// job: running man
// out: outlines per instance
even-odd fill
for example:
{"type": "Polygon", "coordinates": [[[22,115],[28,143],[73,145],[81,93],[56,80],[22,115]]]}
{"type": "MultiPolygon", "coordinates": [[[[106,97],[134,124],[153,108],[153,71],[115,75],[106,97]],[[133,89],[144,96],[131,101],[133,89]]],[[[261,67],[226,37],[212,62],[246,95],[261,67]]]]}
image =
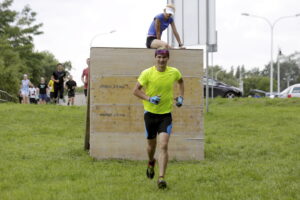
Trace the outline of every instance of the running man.
{"type": "Polygon", "coordinates": [[[74,105],[75,91],[75,89],[77,85],[75,81],[73,79],[72,75],[69,75],[69,79],[66,83],[66,88],[68,91],[68,101],[67,105],[69,106],[70,104],[73,105],[74,105]]]}
{"type": "Polygon", "coordinates": [[[82,73],[81,79],[84,84],[84,91],[85,97],[87,97],[88,85],[88,80],[89,70],[90,62],[90,58],[87,58],[86,62],[87,64],[87,68],[84,69],[82,73]]]}
{"type": "Polygon", "coordinates": [[[183,44],[180,39],[180,37],[178,33],[172,16],[174,16],[175,12],[175,8],[173,4],[168,4],[165,8],[163,13],[156,15],[153,20],[148,31],[148,35],[147,37],[146,44],[147,48],[161,48],[159,47],[168,48],[172,48],[172,47],[168,45],[169,44],[161,40],[162,33],[171,23],[172,30],[178,43],[180,48],[184,48],[183,44]]]}
{"type": "Polygon", "coordinates": [[[168,144],[171,132],[172,132],[172,118],[171,113],[173,106],[173,86],[176,81],[179,85],[180,96],[176,98],[176,106],[180,107],[183,103],[184,89],[184,83],[181,74],[178,69],[166,65],[169,59],[169,51],[166,49],[157,49],[155,52],[156,65],[144,70],[140,75],[134,89],[133,94],[143,100],[144,110],[144,117],[147,141],[147,151],[149,159],[148,166],[146,174],[149,179],[153,179],[155,173],[154,168],[156,161],[154,157],[158,136],[159,150],[160,150],[158,159],[159,167],[159,176],[157,184],[159,188],[163,189],[167,187],[167,183],[164,179],[168,161],[168,144]]]}
{"type": "Polygon", "coordinates": [[[23,76],[23,80],[22,80],[20,88],[21,88],[22,103],[25,104],[29,104],[29,86],[32,85],[29,79],[28,78],[27,74],[24,74],[23,76]]]}
{"type": "Polygon", "coordinates": [[[62,64],[60,63],[58,64],[57,65],[57,70],[53,72],[53,76],[52,79],[54,82],[54,98],[56,102],[57,103],[62,103],[64,100],[64,83],[66,75],[66,72],[65,72],[62,64]],[[60,102],[59,102],[59,98],[62,101],[60,102]]]}

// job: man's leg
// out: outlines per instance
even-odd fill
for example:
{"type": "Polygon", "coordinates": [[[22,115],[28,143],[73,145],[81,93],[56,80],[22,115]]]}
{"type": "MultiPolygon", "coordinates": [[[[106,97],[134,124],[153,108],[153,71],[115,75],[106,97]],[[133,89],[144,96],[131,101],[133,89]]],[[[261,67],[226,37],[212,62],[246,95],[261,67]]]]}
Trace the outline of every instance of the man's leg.
{"type": "Polygon", "coordinates": [[[155,137],[154,139],[149,139],[147,140],[148,144],[147,149],[148,157],[150,162],[154,160],[154,156],[156,148],[157,141],[155,137]]]}
{"type": "Polygon", "coordinates": [[[71,99],[72,105],[73,107],[74,103],[74,97],[75,99],[74,95],[71,99]]]}
{"type": "Polygon", "coordinates": [[[54,85],[54,91],[53,95],[54,103],[57,104],[58,102],[58,91],[59,87],[56,85],[54,85]]]}
{"type": "Polygon", "coordinates": [[[168,161],[168,144],[170,135],[167,133],[161,132],[163,133],[160,133],[158,137],[159,137],[159,151],[160,149],[159,156],[159,160],[158,158],[159,166],[159,177],[164,177],[165,175],[166,170],[168,161]]]}
{"type": "Polygon", "coordinates": [[[162,47],[163,48],[172,49],[172,47],[170,46],[165,42],[161,40],[155,39],[154,39],[151,44],[150,47],[153,48],[157,49],[158,48],[162,47]]]}

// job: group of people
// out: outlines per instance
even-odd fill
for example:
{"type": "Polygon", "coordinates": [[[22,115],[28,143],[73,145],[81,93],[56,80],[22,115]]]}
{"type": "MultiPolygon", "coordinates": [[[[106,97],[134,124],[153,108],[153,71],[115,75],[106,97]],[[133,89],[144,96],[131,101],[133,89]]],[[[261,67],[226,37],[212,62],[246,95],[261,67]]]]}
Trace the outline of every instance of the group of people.
{"type": "Polygon", "coordinates": [[[35,87],[28,78],[28,75],[26,74],[23,75],[23,79],[21,82],[19,99],[20,103],[27,104],[47,104],[45,103],[61,104],[65,101],[64,98],[64,89],[67,89],[68,97],[68,101],[67,105],[74,105],[75,91],[77,84],[73,79],[72,75],[68,75],[68,76],[63,66],[60,62],[56,67],[58,68],[54,71],[48,83],[46,83],[45,78],[41,76],[40,83],[35,87]]]}

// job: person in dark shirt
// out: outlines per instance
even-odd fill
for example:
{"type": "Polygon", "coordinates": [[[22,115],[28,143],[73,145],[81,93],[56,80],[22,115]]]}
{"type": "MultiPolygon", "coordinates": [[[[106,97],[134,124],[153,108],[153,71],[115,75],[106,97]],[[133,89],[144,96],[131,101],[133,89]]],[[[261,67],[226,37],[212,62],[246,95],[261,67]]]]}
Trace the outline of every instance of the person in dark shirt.
{"type": "Polygon", "coordinates": [[[47,92],[48,86],[45,82],[45,80],[42,76],[41,79],[41,81],[39,85],[38,84],[39,98],[39,104],[46,104],[47,96],[47,92]]]}
{"type": "Polygon", "coordinates": [[[69,75],[69,79],[66,83],[66,88],[68,91],[68,105],[74,105],[75,91],[75,89],[77,85],[75,81],[73,79],[72,75],[69,75]]]}
{"type": "Polygon", "coordinates": [[[52,79],[54,82],[54,98],[56,103],[62,103],[64,100],[64,95],[63,97],[64,91],[64,81],[66,76],[66,72],[65,72],[62,64],[60,63],[58,64],[57,65],[57,70],[53,72],[53,76],[52,79]],[[61,99],[61,102],[59,102],[59,99],[61,99]]]}

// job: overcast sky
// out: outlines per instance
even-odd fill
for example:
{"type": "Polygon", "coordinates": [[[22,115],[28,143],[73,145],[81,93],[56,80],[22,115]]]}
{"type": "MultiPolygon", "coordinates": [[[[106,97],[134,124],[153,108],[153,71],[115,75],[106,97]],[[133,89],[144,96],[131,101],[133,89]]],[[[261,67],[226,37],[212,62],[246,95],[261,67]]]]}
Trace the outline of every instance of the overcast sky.
{"type": "MultiPolygon", "coordinates": [[[[42,28],[45,34],[35,37],[35,41],[36,50],[40,51],[47,50],[51,52],[61,61],[71,61],[74,68],[72,72],[76,81],[81,84],[80,78],[82,71],[86,66],[85,60],[89,55],[90,44],[95,35],[99,35],[93,41],[93,46],[115,46],[144,47],[146,35],[150,24],[154,16],[161,12],[166,3],[166,0],[14,0],[13,8],[19,11],[27,4],[38,13],[37,17],[37,21],[44,24],[42,28]],[[108,33],[113,29],[117,32],[108,33]]],[[[300,13],[300,0],[216,0],[216,25],[218,33],[218,52],[214,53],[214,63],[222,66],[223,68],[228,69],[232,66],[245,65],[246,69],[250,69],[254,67],[263,68],[270,60],[270,27],[266,22],[261,19],[250,17],[240,16],[244,12],[265,17],[272,22],[280,17],[300,13]]],[[[274,57],[279,46],[284,54],[290,54],[300,50],[300,17],[294,18],[284,19],[276,24],[274,31],[274,57]]]]}

